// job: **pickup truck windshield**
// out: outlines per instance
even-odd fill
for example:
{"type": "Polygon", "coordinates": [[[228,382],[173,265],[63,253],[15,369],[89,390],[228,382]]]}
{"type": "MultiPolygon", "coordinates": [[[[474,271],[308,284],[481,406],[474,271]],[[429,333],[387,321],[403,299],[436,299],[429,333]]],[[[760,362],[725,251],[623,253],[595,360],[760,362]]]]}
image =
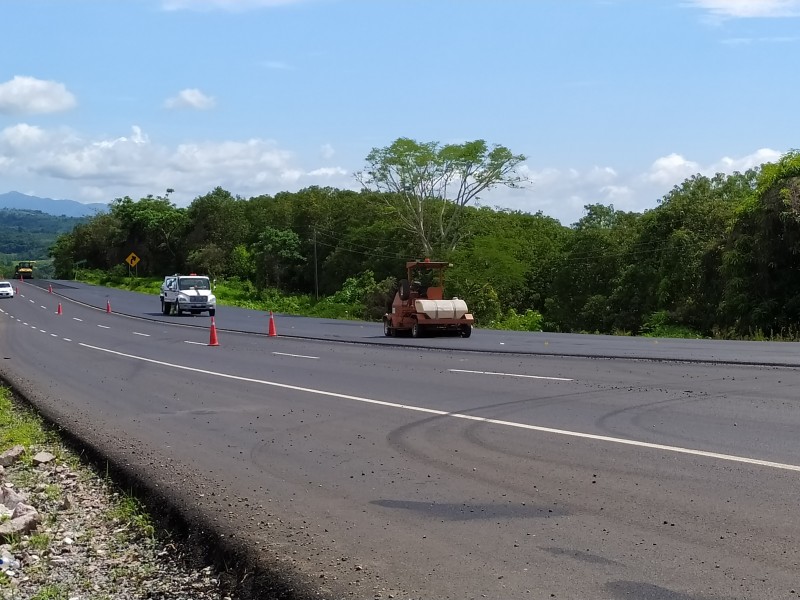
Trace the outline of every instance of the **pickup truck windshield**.
{"type": "Polygon", "coordinates": [[[189,290],[195,288],[199,290],[206,290],[210,289],[209,280],[205,278],[181,278],[179,281],[179,290],[189,290]]]}

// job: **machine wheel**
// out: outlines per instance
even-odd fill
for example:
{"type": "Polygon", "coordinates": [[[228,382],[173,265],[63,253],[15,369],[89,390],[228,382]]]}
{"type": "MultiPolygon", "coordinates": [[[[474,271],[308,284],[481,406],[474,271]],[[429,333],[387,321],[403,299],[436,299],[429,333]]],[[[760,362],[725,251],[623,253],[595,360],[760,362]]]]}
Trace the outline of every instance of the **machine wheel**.
{"type": "Polygon", "coordinates": [[[215,309],[210,309],[209,311],[209,315],[210,317],[214,317],[215,315],[215,309]]]}
{"type": "Polygon", "coordinates": [[[178,302],[175,302],[174,304],[175,312],[176,316],[181,316],[183,311],[182,311],[178,302]]]}
{"type": "Polygon", "coordinates": [[[169,315],[169,314],[171,310],[171,304],[166,302],[162,299],[161,302],[161,310],[163,315],[169,315]]]}
{"type": "Polygon", "coordinates": [[[390,326],[390,323],[388,319],[384,319],[384,335],[387,337],[393,337],[395,333],[394,329],[390,326]]]}
{"type": "Polygon", "coordinates": [[[465,338],[469,338],[471,336],[472,330],[472,325],[468,324],[461,326],[461,337],[465,338]]]}
{"type": "Polygon", "coordinates": [[[409,280],[405,279],[401,279],[399,283],[399,291],[400,299],[404,301],[408,300],[410,296],[410,284],[409,280]]]}
{"type": "Polygon", "coordinates": [[[411,336],[414,338],[418,338],[422,337],[424,332],[423,328],[419,323],[415,321],[411,328],[411,336]]]}

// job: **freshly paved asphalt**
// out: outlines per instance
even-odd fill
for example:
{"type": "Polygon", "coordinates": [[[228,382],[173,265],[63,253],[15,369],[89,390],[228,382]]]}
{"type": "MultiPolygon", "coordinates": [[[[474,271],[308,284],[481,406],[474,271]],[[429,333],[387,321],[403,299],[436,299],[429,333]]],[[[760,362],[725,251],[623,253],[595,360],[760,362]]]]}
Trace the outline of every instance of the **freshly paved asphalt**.
{"type": "MultiPolygon", "coordinates": [[[[302,338],[451,350],[562,356],[578,356],[602,358],[636,358],[640,359],[782,366],[800,366],[800,344],[780,342],[756,342],[649,338],[600,335],[583,335],[536,332],[532,333],[485,330],[477,329],[467,341],[459,337],[437,337],[420,340],[409,338],[385,338],[381,323],[312,318],[275,314],[280,336],[302,338]]],[[[208,326],[208,317],[184,315],[181,319],[161,315],[158,297],[109,288],[100,288],[72,281],[53,281],[53,290],[59,295],[103,309],[110,303],[114,312],[170,323],[180,322],[189,325],[208,326]]],[[[215,319],[217,328],[223,330],[267,334],[269,313],[219,305],[215,319]]],[[[26,283],[47,288],[49,281],[34,280],[26,283]]]]}
{"type": "Polygon", "coordinates": [[[219,306],[215,320],[221,346],[209,348],[209,317],[162,317],[155,297],[56,281],[53,294],[26,281],[20,297],[0,303],[1,374],[59,422],[177,498],[186,510],[228,531],[261,556],[330,591],[324,597],[387,598],[559,598],[686,600],[795,598],[800,590],[800,521],[795,517],[800,463],[797,351],[794,344],[734,343],[475,331],[472,338],[389,339],[379,325],[276,316],[279,337],[268,338],[266,314],[219,306]]]}

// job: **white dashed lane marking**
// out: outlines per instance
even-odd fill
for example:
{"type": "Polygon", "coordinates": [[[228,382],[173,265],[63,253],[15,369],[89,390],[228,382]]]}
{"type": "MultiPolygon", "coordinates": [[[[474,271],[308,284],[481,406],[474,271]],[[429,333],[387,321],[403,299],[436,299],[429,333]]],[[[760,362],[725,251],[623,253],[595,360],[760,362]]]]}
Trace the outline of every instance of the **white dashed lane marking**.
{"type": "Polygon", "coordinates": [[[272,352],[273,355],[292,357],[298,358],[309,359],[319,359],[319,357],[315,356],[311,356],[295,354],[286,353],[278,352],[272,352]]]}
{"type": "Polygon", "coordinates": [[[105,348],[79,343],[82,347],[130,359],[175,369],[227,379],[334,398],[397,409],[435,415],[447,418],[459,419],[511,428],[603,442],[695,456],[791,471],[800,472],[800,465],[783,463],[689,448],[659,444],[635,440],[553,428],[517,422],[496,419],[461,413],[455,413],[420,406],[396,403],[323,390],[240,376],[170,363],[135,355],[128,354],[105,348]]]}
{"type": "Polygon", "coordinates": [[[454,373],[476,374],[483,375],[499,376],[508,377],[527,378],[544,380],[563,381],[574,381],[573,379],[567,378],[547,376],[529,375],[498,372],[476,371],[472,370],[450,369],[447,371],[454,373]]]}

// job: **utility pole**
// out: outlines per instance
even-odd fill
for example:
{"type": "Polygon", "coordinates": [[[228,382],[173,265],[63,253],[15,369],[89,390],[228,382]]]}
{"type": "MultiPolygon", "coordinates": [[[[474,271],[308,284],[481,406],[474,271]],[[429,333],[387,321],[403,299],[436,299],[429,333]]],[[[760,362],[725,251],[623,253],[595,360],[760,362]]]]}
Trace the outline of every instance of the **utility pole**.
{"type": "Polygon", "coordinates": [[[313,231],[314,257],[315,294],[317,300],[319,299],[318,278],[317,253],[316,230],[315,228],[313,231]]]}

